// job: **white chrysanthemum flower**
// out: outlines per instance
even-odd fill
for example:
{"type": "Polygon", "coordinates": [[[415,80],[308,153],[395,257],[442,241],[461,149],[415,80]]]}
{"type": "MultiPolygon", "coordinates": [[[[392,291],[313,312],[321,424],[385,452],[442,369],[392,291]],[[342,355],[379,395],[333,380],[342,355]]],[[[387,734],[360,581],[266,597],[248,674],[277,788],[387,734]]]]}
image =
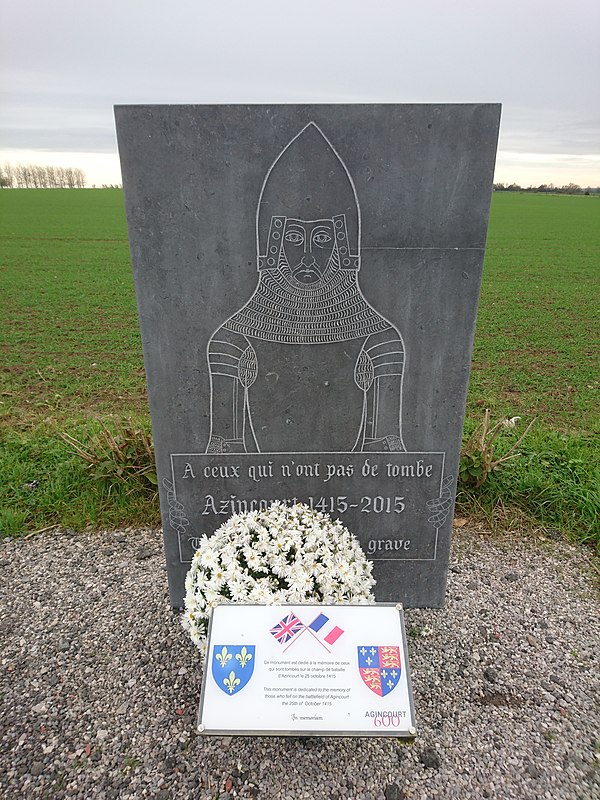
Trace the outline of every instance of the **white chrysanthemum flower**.
{"type": "Polygon", "coordinates": [[[217,556],[215,551],[212,547],[208,546],[201,548],[199,561],[202,566],[212,568],[217,565],[217,556]]]}
{"type": "Polygon", "coordinates": [[[214,583],[210,583],[204,587],[204,593],[207,605],[210,605],[218,600],[220,596],[218,589],[214,583]]]}
{"type": "Polygon", "coordinates": [[[229,543],[231,544],[226,545],[219,554],[219,560],[222,565],[226,566],[233,563],[237,561],[238,555],[238,550],[234,543],[229,543]]]}
{"type": "Polygon", "coordinates": [[[211,582],[215,589],[216,590],[221,589],[225,581],[225,575],[226,573],[224,568],[220,566],[216,566],[212,572],[211,578],[211,582]]]}
{"type": "Polygon", "coordinates": [[[307,595],[314,589],[314,581],[312,576],[308,574],[301,574],[291,579],[290,588],[293,591],[298,591],[307,595]]]}
{"type": "Polygon", "coordinates": [[[250,569],[256,569],[261,563],[258,551],[247,544],[243,549],[242,552],[247,564],[250,569]]]}
{"type": "Polygon", "coordinates": [[[248,603],[268,604],[272,599],[272,594],[269,587],[257,583],[253,586],[248,595],[248,603]]]}
{"type": "Polygon", "coordinates": [[[276,604],[308,602],[345,602],[368,603],[374,600],[371,590],[375,582],[372,577],[372,565],[368,562],[357,541],[342,524],[303,505],[288,506],[276,501],[265,511],[235,515],[220,527],[210,539],[204,536],[186,578],[185,612],[182,621],[193,642],[204,657],[206,649],[206,635],[210,609],[221,602],[276,604]]]}
{"type": "Polygon", "coordinates": [[[231,598],[233,602],[242,602],[246,600],[248,594],[248,590],[244,583],[240,581],[235,580],[235,581],[228,581],[228,587],[231,594],[231,598]]]}

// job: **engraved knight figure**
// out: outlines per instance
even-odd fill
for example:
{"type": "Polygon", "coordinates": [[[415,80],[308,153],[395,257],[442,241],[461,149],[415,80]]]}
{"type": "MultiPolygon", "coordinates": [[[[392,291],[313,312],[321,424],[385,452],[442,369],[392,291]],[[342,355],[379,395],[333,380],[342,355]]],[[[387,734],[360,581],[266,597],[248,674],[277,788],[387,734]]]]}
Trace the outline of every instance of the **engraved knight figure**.
{"type": "Polygon", "coordinates": [[[319,128],[312,121],[284,148],[267,173],[259,199],[256,226],[259,279],[255,291],[247,303],[221,325],[212,336],[207,349],[211,384],[211,431],[206,453],[283,452],[405,452],[402,434],[402,387],[405,353],[401,332],[368,303],[359,286],[361,219],[355,188],[346,166],[319,128]]]}

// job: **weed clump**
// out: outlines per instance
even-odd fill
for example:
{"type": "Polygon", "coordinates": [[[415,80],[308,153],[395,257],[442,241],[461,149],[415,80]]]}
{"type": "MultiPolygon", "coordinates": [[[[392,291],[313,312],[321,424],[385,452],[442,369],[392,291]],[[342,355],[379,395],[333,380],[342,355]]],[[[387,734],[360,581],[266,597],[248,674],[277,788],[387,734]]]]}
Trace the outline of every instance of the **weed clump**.
{"type": "Polygon", "coordinates": [[[495,457],[495,450],[494,443],[502,429],[514,429],[520,417],[502,419],[492,426],[490,420],[490,410],[486,408],[483,420],[475,429],[461,451],[461,455],[459,471],[459,481],[463,487],[477,489],[485,483],[490,473],[499,469],[502,463],[520,456],[521,453],[514,452],[530,430],[536,419],[531,421],[521,436],[512,446],[509,451],[500,457],[495,457]]]}
{"type": "Polygon", "coordinates": [[[87,462],[93,480],[107,488],[109,494],[117,484],[125,484],[132,493],[141,490],[150,495],[156,495],[158,482],[155,464],[153,444],[151,438],[144,430],[137,428],[129,421],[115,425],[113,431],[100,421],[100,431],[89,435],[85,443],[65,432],[61,432],[61,437],[75,453],[87,462]]]}

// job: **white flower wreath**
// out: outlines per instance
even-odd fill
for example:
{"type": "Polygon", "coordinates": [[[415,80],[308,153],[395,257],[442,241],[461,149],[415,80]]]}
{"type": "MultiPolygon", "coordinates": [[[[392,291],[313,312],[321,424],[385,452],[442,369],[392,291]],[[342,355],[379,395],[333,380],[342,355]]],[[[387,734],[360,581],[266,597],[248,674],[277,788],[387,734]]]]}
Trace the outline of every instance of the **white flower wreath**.
{"type": "Polygon", "coordinates": [[[301,603],[367,603],[375,602],[371,590],[375,583],[372,577],[372,565],[366,558],[356,538],[339,522],[302,504],[289,506],[275,501],[267,510],[234,515],[210,537],[203,536],[186,578],[185,612],[182,622],[204,657],[206,649],[207,624],[211,607],[223,602],[268,604],[301,603]]]}

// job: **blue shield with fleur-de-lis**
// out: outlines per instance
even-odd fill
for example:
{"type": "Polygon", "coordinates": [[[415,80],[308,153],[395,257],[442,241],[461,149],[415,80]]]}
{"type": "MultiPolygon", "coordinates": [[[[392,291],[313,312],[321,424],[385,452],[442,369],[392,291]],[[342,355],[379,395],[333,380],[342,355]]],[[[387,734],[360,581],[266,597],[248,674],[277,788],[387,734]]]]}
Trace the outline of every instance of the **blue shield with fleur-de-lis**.
{"type": "Polygon", "coordinates": [[[215,645],[213,650],[212,665],[212,676],[219,687],[227,696],[232,696],[242,690],[249,682],[253,674],[255,659],[255,645],[231,645],[215,645]]]}

